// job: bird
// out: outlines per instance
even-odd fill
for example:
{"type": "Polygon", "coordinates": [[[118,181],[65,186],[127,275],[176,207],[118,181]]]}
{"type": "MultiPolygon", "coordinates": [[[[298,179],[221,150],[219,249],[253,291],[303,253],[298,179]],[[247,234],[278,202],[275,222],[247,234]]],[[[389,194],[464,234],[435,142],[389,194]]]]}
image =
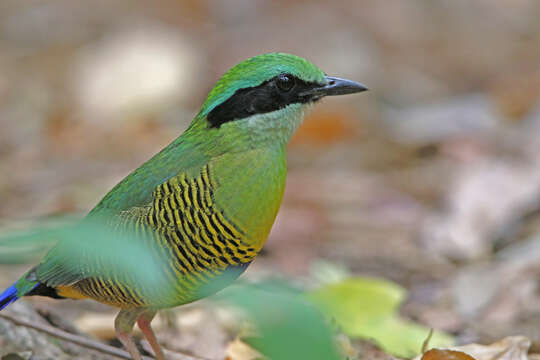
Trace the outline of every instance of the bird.
{"type": "MultiPolygon", "coordinates": [[[[306,59],[291,54],[275,52],[254,56],[234,65],[218,80],[189,126],[180,136],[113,187],[95,207],[82,219],[82,223],[100,222],[116,236],[104,242],[96,242],[73,233],[72,239],[62,239],[33,267],[0,295],[0,310],[23,296],[41,295],[55,298],[92,299],[121,309],[114,321],[116,336],[134,360],[141,360],[141,355],[134,342],[131,334],[136,322],[154,351],[156,359],[164,360],[164,354],[151,327],[151,322],[158,310],[190,303],[220,290],[236,279],[256,257],[266,241],[283,199],[287,171],[286,146],[301,123],[308,107],[324,97],[357,93],[368,90],[362,83],[328,75],[306,59]],[[144,243],[142,254],[148,254],[158,270],[149,282],[140,281],[116,260],[128,256],[124,250],[144,243]],[[122,241],[122,234],[130,234],[122,241]],[[99,245],[100,249],[90,250],[99,245]]],[[[140,264],[138,258],[130,260],[140,264]]]]}

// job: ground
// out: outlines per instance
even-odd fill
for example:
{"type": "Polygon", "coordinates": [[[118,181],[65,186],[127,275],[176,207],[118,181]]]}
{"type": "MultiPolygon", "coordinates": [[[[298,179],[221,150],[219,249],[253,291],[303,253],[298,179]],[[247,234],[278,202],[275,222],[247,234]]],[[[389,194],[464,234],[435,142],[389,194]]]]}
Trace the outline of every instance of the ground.
{"type": "MultiPolygon", "coordinates": [[[[351,277],[373,277],[397,283],[407,292],[398,312],[405,319],[453,335],[458,343],[491,343],[515,334],[531,339],[533,350],[539,347],[540,292],[539,288],[540,260],[540,145],[537,134],[540,129],[540,28],[537,23],[540,7],[535,1],[370,2],[272,1],[159,1],[154,5],[141,1],[97,1],[92,7],[65,0],[46,2],[5,1],[0,7],[0,186],[0,228],[3,233],[47,222],[84,216],[114,184],[181,133],[196,112],[213,83],[229,67],[249,56],[277,50],[303,55],[331,75],[359,80],[369,86],[369,93],[325,100],[315,107],[289,146],[289,173],[284,202],[264,251],[243,276],[246,282],[274,277],[287,280],[308,292],[333,279],[337,281],[351,277]]],[[[222,359],[244,325],[234,314],[209,300],[164,312],[157,321],[158,336],[167,349],[185,351],[211,359],[222,359]]],[[[113,343],[113,309],[94,303],[31,298],[14,304],[4,313],[113,343]]],[[[0,353],[34,354],[33,359],[109,358],[0,319],[0,353]]],[[[9,245],[0,245],[0,286],[7,287],[44,252],[34,251],[31,258],[15,258],[9,245]]],[[[366,347],[353,337],[352,344],[375,357],[366,347]]]]}

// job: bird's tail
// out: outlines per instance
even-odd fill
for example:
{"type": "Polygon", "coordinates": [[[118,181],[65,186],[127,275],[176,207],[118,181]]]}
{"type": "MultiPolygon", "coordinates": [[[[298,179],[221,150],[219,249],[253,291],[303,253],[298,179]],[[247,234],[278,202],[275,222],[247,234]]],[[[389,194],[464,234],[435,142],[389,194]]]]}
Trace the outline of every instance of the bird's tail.
{"type": "Polygon", "coordinates": [[[14,302],[21,297],[28,294],[37,287],[40,283],[36,281],[30,281],[26,279],[26,274],[24,276],[0,294],[0,310],[4,309],[5,307],[14,302]]]}
{"type": "Polygon", "coordinates": [[[17,290],[15,286],[15,284],[14,284],[8,288],[1,294],[0,295],[0,311],[11,303],[15,301],[19,298],[17,295],[17,290]]]}

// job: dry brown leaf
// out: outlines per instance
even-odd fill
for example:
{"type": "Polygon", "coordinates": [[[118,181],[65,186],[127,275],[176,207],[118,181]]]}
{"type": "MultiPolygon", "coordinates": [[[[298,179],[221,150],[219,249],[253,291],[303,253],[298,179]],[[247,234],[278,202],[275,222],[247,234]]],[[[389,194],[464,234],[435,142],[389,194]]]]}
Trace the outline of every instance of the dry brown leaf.
{"type": "Polygon", "coordinates": [[[431,349],[423,354],[421,360],[476,360],[475,358],[461,351],[447,350],[435,349],[431,349]]]}
{"type": "Polygon", "coordinates": [[[256,360],[265,358],[261,354],[251,347],[239,339],[238,338],[228,344],[226,351],[226,355],[225,360],[256,360]]]}
{"type": "Polygon", "coordinates": [[[431,350],[424,354],[417,356],[414,360],[461,360],[467,360],[471,357],[477,360],[531,360],[528,356],[528,351],[532,341],[523,336],[513,336],[504,338],[497,342],[488,345],[476,344],[469,344],[436,351],[430,354],[431,350]],[[462,355],[457,355],[458,352],[466,353],[462,355]],[[427,358],[425,356],[429,354],[427,358]]]}

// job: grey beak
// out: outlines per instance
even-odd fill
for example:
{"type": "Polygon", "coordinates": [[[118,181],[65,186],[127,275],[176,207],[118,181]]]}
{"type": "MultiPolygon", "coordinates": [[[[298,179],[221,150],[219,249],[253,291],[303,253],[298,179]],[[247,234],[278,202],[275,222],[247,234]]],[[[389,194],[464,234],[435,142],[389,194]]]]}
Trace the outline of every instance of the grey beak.
{"type": "Polygon", "coordinates": [[[367,91],[368,89],[365,85],[354,81],[330,76],[326,76],[326,85],[319,87],[314,88],[304,92],[299,95],[303,96],[308,95],[317,97],[330,96],[350,94],[360,92],[367,91]]]}

